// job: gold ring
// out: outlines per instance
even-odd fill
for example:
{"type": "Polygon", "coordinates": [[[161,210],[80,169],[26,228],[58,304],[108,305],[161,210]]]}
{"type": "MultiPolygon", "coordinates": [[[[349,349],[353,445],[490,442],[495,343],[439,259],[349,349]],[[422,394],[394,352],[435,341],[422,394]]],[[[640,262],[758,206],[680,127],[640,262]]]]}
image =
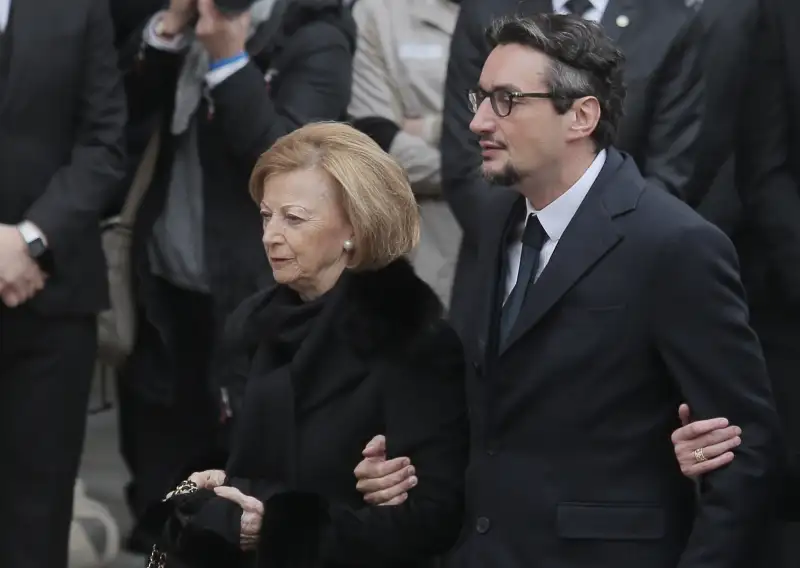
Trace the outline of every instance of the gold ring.
{"type": "Polygon", "coordinates": [[[701,463],[707,461],[707,459],[705,455],[704,454],[703,448],[699,448],[695,450],[694,451],[694,456],[695,460],[697,463],[701,463]]]}

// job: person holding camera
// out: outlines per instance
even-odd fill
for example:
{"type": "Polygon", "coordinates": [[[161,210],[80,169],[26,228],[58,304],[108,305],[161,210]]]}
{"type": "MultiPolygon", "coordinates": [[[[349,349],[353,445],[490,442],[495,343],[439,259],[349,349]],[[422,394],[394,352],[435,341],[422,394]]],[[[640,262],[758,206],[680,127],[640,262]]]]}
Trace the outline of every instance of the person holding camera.
{"type": "Polygon", "coordinates": [[[172,0],[167,9],[152,16],[134,35],[126,50],[133,60],[127,83],[132,120],[156,116],[161,138],[155,172],[136,218],[133,251],[139,317],[135,350],[120,373],[120,411],[122,452],[133,478],[126,494],[137,523],[127,548],[147,552],[158,529],[141,521],[146,513],[188,469],[212,465],[205,458],[216,450],[221,431],[220,424],[230,413],[223,391],[210,388],[213,351],[227,315],[247,296],[270,282],[271,277],[261,244],[261,220],[248,195],[248,178],[259,156],[280,137],[309,122],[344,119],[349,97],[355,28],[348,11],[339,0],[172,0]]]}

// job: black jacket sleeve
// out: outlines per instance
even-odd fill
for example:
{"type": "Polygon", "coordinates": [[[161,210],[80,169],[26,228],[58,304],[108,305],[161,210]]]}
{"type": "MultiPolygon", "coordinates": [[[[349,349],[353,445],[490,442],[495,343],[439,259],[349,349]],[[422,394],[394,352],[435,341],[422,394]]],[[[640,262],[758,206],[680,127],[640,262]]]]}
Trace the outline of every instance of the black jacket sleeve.
{"type": "Polygon", "coordinates": [[[731,464],[705,476],[692,531],[678,568],[718,567],[737,567],[758,548],[762,532],[773,514],[782,461],[781,435],[764,359],[757,337],[748,324],[748,310],[739,276],[737,256],[732,244],[719,229],[705,222],[696,222],[665,242],[654,279],[652,303],[654,336],[659,353],[681,392],[699,418],[725,416],[743,429],[742,441],[731,464]]]}
{"type": "Polygon", "coordinates": [[[699,16],[695,15],[689,19],[673,42],[650,94],[654,110],[649,123],[641,173],[652,182],[681,198],[685,198],[684,194],[693,172],[696,159],[704,105],[703,41],[704,35],[704,26],[699,16]]]}
{"type": "Polygon", "coordinates": [[[755,41],[753,43],[750,71],[746,80],[740,116],[741,129],[738,134],[737,161],[737,184],[749,222],[763,242],[762,250],[767,259],[782,296],[789,299],[791,303],[800,305],[800,193],[800,187],[790,171],[789,140],[800,133],[792,133],[791,129],[797,122],[789,107],[789,69],[786,57],[786,41],[780,21],[781,15],[773,3],[763,0],[755,41]]]}
{"type": "MultiPolygon", "coordinates": [[[[449,326],[442,325],[419,339],[418,346],[387,371],[384,404],[388,456],[408,456],[415,467],[419,482],[402,505],[394,506],[365,507],[357,509],[322,502],[317,557],[323,565],[358,567],[393,566],[442,554],[452,547],[460,531],[463,509],[463,479],[468,453],[468,427],[465,398],[463,352],[459,339],[449,326]]],[[[307,496],[283,494],[265,502],[265,510],[280,519],[295,516],[297,510],[311,511],[307,496]]],[[[306,525],[312,513],[308,512],[298,521],[306,525]]],[[[268,548],[276,545],[264,537],[261,545],[268,548]]]]}
{"type": "Polygon", "coordinates": [[[98,225],[103,213],[114,200],[116,186],[124,174],[124,131],[126,120],[125,97],[113,42],[113,29],[107,0],[90,0],[83,49],[82,84],[76,120],[77,124],[74,143],[69,162],[52,177],[44,193],[27,211],[25,218],[36,224],[45,235],[54,254],[56,270],[61,261],[59,251],[68,250],[90,230],[98,225]]]}
{"type": "Polygon", "coordinates": [[[304,26],[294,33],[284,53],[280,55],[282,72],[274,80],[278,88],[269,93],[263,74],[252,61],[212,90],[211,95],[214,102],[214,119],[219,125],[227,147],[232,154],[252,164],[282,136],[307,123],[326,120],[339,120],[344,117],[349,100],[352,69],[352,52],[350,44],[344,32],[329,22],[319,21],[304,26]]]}
{"type": "Polygon", "coordinates": [[[484,25],[492,20],[486,13],[486,4],[481,0],[463,0],[451,42],[451,50],[446,79],[441,142],[442,170],[442,191],[464,233],[464,239],[475,245],[479,239],[479,230],[483,218],[484,204],[496,188],[491,187],[482,176],[480,149],[477,137],[468,129],[473,116],[468,104],[467,92],[477,86],[483,65],[489,50],[484,34],[484,25]]]}

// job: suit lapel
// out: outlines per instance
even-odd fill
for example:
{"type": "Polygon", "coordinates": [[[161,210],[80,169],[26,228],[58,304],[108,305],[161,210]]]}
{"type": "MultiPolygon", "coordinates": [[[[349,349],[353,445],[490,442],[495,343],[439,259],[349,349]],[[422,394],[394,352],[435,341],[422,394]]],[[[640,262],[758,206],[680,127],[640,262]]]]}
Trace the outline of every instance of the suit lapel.
{"type": "Polygon", "coordinates": [[[499,304],[500,293],[504,285],[505,266],[508,247],[506,241],[518,206],[524,206],[524,198],[516,192],[508,190],[498,191],[496,207],[490,216],[489,227],[482,242],[479,260],[479,270],[477,277],[480,284],[476,297],[476,320],[471,328],[475,330],[477,357],[485,364],[492,348],[492,344],[499,304]]]}
{"type": "Polygon", "coordinates": [[[620,44],[623,37],[631,28],[637,26],[639,22],[639,10],[638,3],[634,0],[609,0],[608,4],[601,20],[605,32],[615,43],[620,44]]]}
{"type": "Polygon", "coordinates": [[[31,35],[31,30],[39,26],[51,26],[58,19],[58,15],[53,13],[56,6],[49,6],[48,0],[11,0],[10,28],[12,33],[9,71],[8,78],[0,107],[0,114],[15,111],[11,106],[15,95],[24,97],[26,90],[22,88],[26,83],[26,72],[30,71],[32,65],[36,66],[36,37],[31,35]],[[41,14],[49,14],[44,19],[41,14]]]}
{"type": "Polygon", "coordinates": [[[517,11],[517,15],[529,16],[540,13],[553,13],[553,0],[520,0],[517,11]]]}
{"type": "Polygon", "coordinates": [[[536,283],[530,288],[518,318],[500,355],[537,324],[560,299],[567,292],[609,252],[622,240],[623,236],[614,224],[613,217],[633,209],[641,191],[641,185],[633,185],[627,179],[620,183],[621,170],[627,170],[620,154],[610,149],[605,166],[562,236],[550,260],[536,283]],[[636,188],[632,193],[625,190],[631,187],[636,188]]]}

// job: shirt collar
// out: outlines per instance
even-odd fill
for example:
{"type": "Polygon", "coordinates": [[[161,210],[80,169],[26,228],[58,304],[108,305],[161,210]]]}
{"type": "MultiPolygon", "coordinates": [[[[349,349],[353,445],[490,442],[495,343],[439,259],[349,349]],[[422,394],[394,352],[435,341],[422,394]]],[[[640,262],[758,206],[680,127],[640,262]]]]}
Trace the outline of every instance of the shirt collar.
{"type": "Polygon", "coordinates": [[[606,160],[607,153],[604,148],[598,154],[589,167],[573,186],[551,203],[538,212],[533,207],[530,201],[526,200],[527,215],[533,214],[537,216],[549,239],[553,241],[558,242],[602,170],[606,160]]]}

